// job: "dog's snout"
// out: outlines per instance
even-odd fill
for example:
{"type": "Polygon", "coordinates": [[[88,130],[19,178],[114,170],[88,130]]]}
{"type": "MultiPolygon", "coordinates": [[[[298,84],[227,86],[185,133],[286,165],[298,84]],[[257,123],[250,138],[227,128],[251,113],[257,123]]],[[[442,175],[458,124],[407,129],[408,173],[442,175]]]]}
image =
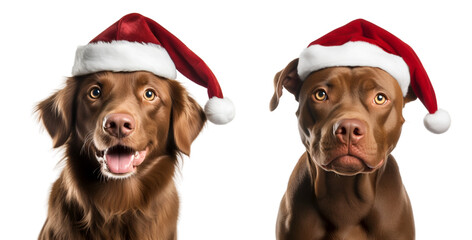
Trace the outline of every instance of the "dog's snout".
{"type": "Polygon", "coordinates": [[[357,143],[364,137],[366,130],[365,124],[361,121],[356,119],[345,119],[338,122],[338,123],[334,125],[334,133],[338,140],[346,144],[355,144],[357,143]]]}
{"type": "Polygon", "coordinates": [[[113,113],[115,114],[110,114],[105,117],[103,127],[106,132],[111,135],[118,138],[123,138],[128,136],[134,131],[135,127],[135,122],[134,118],[130,115],[129,114],[117,113],[113,113]]]}

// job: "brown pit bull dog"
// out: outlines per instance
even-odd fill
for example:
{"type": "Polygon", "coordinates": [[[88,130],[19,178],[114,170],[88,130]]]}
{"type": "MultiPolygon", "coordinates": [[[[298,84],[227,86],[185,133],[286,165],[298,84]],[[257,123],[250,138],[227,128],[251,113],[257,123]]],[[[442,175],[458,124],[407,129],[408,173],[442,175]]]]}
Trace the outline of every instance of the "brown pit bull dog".
{"type": "MultiPolygon", "coordinates": [[[[277,239],[353,239],[415,239],[415,232],[413,214],[409,198],[403,185],[397,164],[391,153],[399,139],[403,122],[402,110],[405,104],[421,95],[421,99],[431,113],[445,111],[431,111],[426,100],[422,99],[428,93],[424,90],[414,90],[408,78],[406,87],[397,68],[392,69],[386,62],[378,57],[384,50],[368,45],[376,51],[374,55],[367,55],[379,60],[370,65],[362,61],[366,56],[355,52],[350,46],[349,51],[327,52],[302,52],[300,59],[295,59],[276,75],[274,80],[275,92],[270,105],[271,112],[276,108],[284,88],[294,95],[299,103],[297,113],[300,137],[307,150],[299,160],[290,178],[286,192],[281,201],[276,228],[277,239]],[[346,59],[361,62],[345,62],[346,59]],[[322,61],[331,58],[327,63],[322,61]],[[332,54],[339,54],[333,58],[332,54]]],[[[344,32],[340,34],[336,30],[322,38],[322,40],[342,37],[348,27],[350,35],[360,29],[365,32],[356,34],[364,36],[367,28],[373,31],[386,31],[364,20],[357,20],[341,28],[344,32]]],[[[438,133],[447,129],[449,122],[431,121],[430,126],[425,122],[429,130],[438,133]]],[[[381,38],[386,41],[385,33],[381,32],[371,38],[381,38]]],[[[408,64],[407,71],[413,69],[412,65],[408,64]]],[[[320,47],[319,42],[314,41],[315,47],[320,47]]],[[[412,77],[411,82],[418,81],[412,77]]]]}

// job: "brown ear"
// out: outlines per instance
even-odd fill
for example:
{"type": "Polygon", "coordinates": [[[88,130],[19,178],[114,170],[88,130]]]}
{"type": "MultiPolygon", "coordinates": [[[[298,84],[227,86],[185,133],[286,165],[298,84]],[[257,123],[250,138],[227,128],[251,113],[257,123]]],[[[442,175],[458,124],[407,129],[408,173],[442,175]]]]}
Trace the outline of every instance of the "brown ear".
{"type": "Polygon", "coordinates": [[[280,97],[282,96],[283,88],[284,88],[295,96],[296,100],[298,100],[298,93],[301,86],[302,82],[297,72],[298,58],[293,60],[282,70],[275,75],[274,80],[274,85],[275,91],[273,96],[270,102],[270,109],[271,111],[275,110],[278,105],[280,97]]]}
{"type": "Polygon", "coordinates": [[[190,152],[191,144],[201,131],[206,121],[206,116],[200,105],[192,98],[188,94],[186,90],[179,84],[176,82],[171,84],[173,89],[172,94],[172,128],[175,144],[179,151],[189,156],[190,152]]]}
{"type": "Polygon", "coordinates": [[[404,98],[404,104],[408,103],[409,102],[413,101],[417,99],[417,97],[412,88],[410,84],[407,94],[404,98]]]}
{"type": "Polygon", "coordinates": [[[66,87],[60,90],[41,102],[36,106],[36,110],[39,114],[39,120],[41,120],[53,140],[53,147],[56,148],[62,146],[68,139],[71,133],[73,101],[76,93],[76,82],[74,78],[69,78],[66,83],[66,87]]]}

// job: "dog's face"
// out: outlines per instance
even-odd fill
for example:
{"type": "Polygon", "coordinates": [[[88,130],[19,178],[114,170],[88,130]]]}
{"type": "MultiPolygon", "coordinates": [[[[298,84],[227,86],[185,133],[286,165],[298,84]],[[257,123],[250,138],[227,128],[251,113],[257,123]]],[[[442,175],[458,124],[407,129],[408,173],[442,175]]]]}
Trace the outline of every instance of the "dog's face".
{"type": "Polygon", "coordinates": [[[384,71],[376,68],[360,68],[332,68],[321,70],[310,75],[304,82],[301,88],[299,97],[300,105],[297,113],[301,138],[313,160],[323,169],[346,175],[369,172],[379,168],[385,161],[387,156],[393,149],[400,136],[401,128],[404,121],[402,116],[403,96],[397,81],[384,71]]]}
{"type": "Polygon", "coordinates": [[[276,93],[271,103],[271,110],[275,109],[281,93],[278,88],[282,86],[297,96],[299,107],[297,114],[301,138],[313,162],[326,171],[332,171],[342,175],[352,175],[373,172],[382,166],[398,141],[404,120],[402,116],[402,109],[406,101],[411,99],[404,98],[401,90],[396,80],[390,75],[381,69],[369,67],[335,67],[323,69],[312,73],[302,83],[294,71],[297,62],[292,62],[286,69],[276,75],[276,93]]]}
{"type": "Polygon", "coordinates": [[[102,72],[68,79],[66,87],[42,102],[38,106],[40,117],[54,141],[55,148],[65,144],[80,145],[81,153],[94,159],[103,176],[110,178],[126,178],[150,168],[159,156],[179,151],[188,155],[190,151],[190,145],[202,128],[206,119],[201,108],[176,81],[161,78],[147,72],[118,73],[102,72]]]}

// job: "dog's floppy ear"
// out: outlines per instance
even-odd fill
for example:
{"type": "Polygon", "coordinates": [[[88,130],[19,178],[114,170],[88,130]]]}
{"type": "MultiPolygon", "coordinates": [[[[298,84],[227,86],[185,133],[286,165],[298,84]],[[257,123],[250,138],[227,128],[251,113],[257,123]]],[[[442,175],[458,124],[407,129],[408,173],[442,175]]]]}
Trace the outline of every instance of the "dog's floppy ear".
{"type": "Polygon", "coordinates": [[[186,90],[179,84],[176,82],[172,84],[172,128],[175,144],[179,151],[189,156],[190,152],[191,144],[201,131],[205,123],[206,119],[205,113],[201,107],[193,98],[189,96],[186,90]]]}
{"type": "Polygon", "coordinates": [[[270,109],[271,111],[275,110],[278,105],[280,97],[282,96],[283,88],[284,88],[295,96],[298,101],[298,96],[299,90],[302,84],[302,82],[297,72],[298,58],[293,60],[282,70],[275,75],[274,80],[274,85],[275,91],[273,96],[270,102],[270,109]]]}
{"type": "Polygon", "coordinates": [[[71,133],[73,116],[73,107],[76,90],[76,82],[74,78],[69,78],[66,83],[66,86],[38,104],[36,107],[36,111],[39,115],[39,120],[42,121],[46,129],[53,140],[53,147],[56,148],[62,146],[68,139],[71,133]]]}
{"type": "Polygon", "coordinates": [[[410,84],[408,91],[405,97],[404,98],[404,104],[408,103],[409,102],[413,101],[417,99],[417,97],[412,88],[410,84]]]}

